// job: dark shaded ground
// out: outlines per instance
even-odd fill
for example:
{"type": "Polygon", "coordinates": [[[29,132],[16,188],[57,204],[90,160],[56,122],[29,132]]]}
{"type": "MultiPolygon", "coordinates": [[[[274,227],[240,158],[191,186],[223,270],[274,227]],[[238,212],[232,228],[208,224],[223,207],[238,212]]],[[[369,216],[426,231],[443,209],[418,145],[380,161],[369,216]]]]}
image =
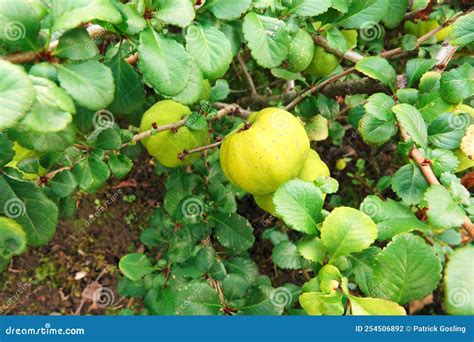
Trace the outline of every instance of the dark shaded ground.
{"type": "MultiPolygon", "coordinates": [[[[141,230],[147,227],[149,217],[153,209],[161,204],[164,194],[163,178],[155,175],[146,157],[135,165],[143,165],[142,169],[135,169],[126,180],[111,179],[106,188],[94,195],[80,197],[76,218],[61,222],[51,242],[46,246],[29,248],[25,254],[14,258],[9,272],[0,273],[0,303],[4,303],[3,309],[0,305],[0,314],[36,315],[65,314],[117,314],[119,310],[133,304],[128,299],[120,297],[116,291],[116,283],[119,273],[117,267],[120,257],[141,247],[139,239],[141,230]],[[102,286],[103,297],[98,300],[98,305],[93,304],[93,294],[102,286]],[[106,199],[114,199],[112,204],[101,213],[100,207],[105,205],[106,199]],[[87,225],[88,217],[94,217],[97,211],[99,216],[87,225]]],[[[343,205],[357,206],[370,190],[360,185],[354,185],[346,172],[354,172],[355,159],[362,158],[367,161],[367,176],[377,180],[381,175],[390,175],[397,169],[391,164],[392,146],[388,145],[382,152],[368,149],[358,136],[348,131],[344,139],[343,148],[335,147],[325,143],[316,148],[331,170],[335,170],[336,160],[342,157],[350,157],[347,168],[341,171],[334,171],[332,175],[340,181],[339,193],[343,205]]],[[[280,286],[287,282],[302,285],[310,275],[301,272],[277,269],[273,264],[271,258],[273,245],[261,236],[264,230],[281,223],[256,207],[251,197],[247,196],[240,201],[238,211],[252,223],[255,231],[256,242],[250,251],[262,274],[267,274],[272,280],[274,286],[280,286]]],[[[421,305],[422,310],[417,313],[425,314],[442,313],[439,304],[439,294],[435,293],[434,304],[421,305]]],[[[289,231],[290,236],[296,238],[294,231],[289,231]]]]}

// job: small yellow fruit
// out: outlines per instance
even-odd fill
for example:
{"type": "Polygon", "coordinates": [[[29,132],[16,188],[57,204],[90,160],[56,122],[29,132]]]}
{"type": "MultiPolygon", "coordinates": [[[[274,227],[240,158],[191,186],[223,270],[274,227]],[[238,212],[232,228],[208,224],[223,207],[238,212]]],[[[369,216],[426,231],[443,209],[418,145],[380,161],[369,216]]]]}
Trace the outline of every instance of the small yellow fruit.
{"type": "MultiPolygon", "coordinates": [[[[304,162],[300,171],[297,176],[297,178],[306,181],[310,182],[314,182],[319,176],[324,176],[329,177],[330,173],[329,169],[325,163],[321,159],[317,152],[313,150],[310,150],[308,156],[304,162]]],[[[254,195],[254,199],[257,205],[262,209],[271,214],[275,216],[276,211],[275,206],[273,202],[273,198],[274,192],[269,194],[259,195],[254,195]]],[[[323,199],[325,198],[326,194],[323,194],[323,199]]]]}
{"type": "Polygon", "coordinates": [[[336,161],[336,169],[340,171],[344,170],[347,166],[347,160],[346,162],[345,158],[341,158],[336,161]]]}
{"type": "Polygon", "coordinates": [[[337,67],[339,63],[339,59],[334,55],[330,53],[326,52],[324,48],[320,46],[315,46],[313,58],[311,62],[307,68],[306,67],[305,73],[316,77],[320,77],[328,75],[337,67]]]}
{"type": "Polygon", "coordinates": [[[330,173],[329,169],[325,163],[321,159],[317,152],[313,150],[310,150],[309,154],[304,163],[297,177],[302,180],[310,182],[314,182],[319,176],[329,177],[330,173]]]}
{"type": "MultiPolygon", "coordinates": [[[[167,167],[175,167],[189,164],[199,156],[198,154],[187,155],[183,160],[178,159],[179,154],[186,150],[192,149],[207,144],[209,140],[207,129],[197,130],[191,130],[184,126],[182,126],[175,132],[168,130],[161,132],[142,140],[142,142],[149,154],[156,158],[161,164],[167,167]]],[[[142,118],[140,130],[142,132],[149,130],[156,124],[158,126],[169,124],[180,120],[188,116],[192,112],[189,108],[177,102],[170,100],[164,100],[157,103],[145,112],[142,118]]]]}
{"type": "Polygon", "coordinates": [[[256,195],[261,195],[274,192],[281,184],[296,177],[310,149],[308,136],[300,120],[287,111],[277,108],[266,108],[251,115],[249,119],[249,128],[245,129],[244,124],[226,136],[220,150],[220,160],[222,169],[227,178],[234,184],[240,187],[249,193],[256,195]]]}

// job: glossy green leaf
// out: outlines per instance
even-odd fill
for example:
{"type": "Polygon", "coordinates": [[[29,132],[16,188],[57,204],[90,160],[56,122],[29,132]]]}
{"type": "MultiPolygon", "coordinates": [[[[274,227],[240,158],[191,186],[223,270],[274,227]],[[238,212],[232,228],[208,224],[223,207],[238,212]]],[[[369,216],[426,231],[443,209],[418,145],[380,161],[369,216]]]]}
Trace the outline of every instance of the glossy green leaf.
{"type": "Polygon", "coordinates": [[[356,69],[361,72],[370,77],[380,81],[390,87],[394,92],[395,88],[396,78],[396,74],[395,69],[391,66],[387,60],[381,57],[374,57],[365,57],[356,63],[356,69]]]}
{"type": "Polygon", "coordinates": [[[151,263],[147,256],[141,253],[132,253],[126,255],[122,257],[119,263],[119,268],[124,275],[131,280],[136,281],[142,278],[153,271],[153,268],[151,263]]]}
{"type": "Polygon", "coordinates": [[[2,108],[2,113],[0,116],[0,129],[8,128],[14,124],[28,112],[31,110],[36,95],[32,80],[27,75],[21,67],[12,64],[6,61],[0,60],[0,78],[2,81],[0,84],[0,108],[2,108]]]}
{"type": "Polygon", "coordinates": [[[309,234],[314,234],[317,230],[317,224],[320,220],[321,216],[321,211],[323,204],[322,194],[319,188],[312,183],[299,180],[291,180],[281,186],[275,193],[273,197],[273,203],[275,204],[276,212],[284,221],[288,225],[295,230],[309,234]]]}
{"type": "Polygon", "coordinates": [[[382,251],[378,256],[374,271],[374,288],[370,289],[371,296],[378,297],[394,301],[400,304],[404,304],[416,299],[422,299],[431,293],[436,287],[441,277],[441,264],[430,246],[425,243],[423,239],[409,233],[396,235],[393,239],[382,251]]]}
{"type": "Polygon", "coordinates": [[[234,1],[222,0],[211,0],[206,2],[206,6],[208,6],[210,11],[218,18],[224,20],[233,20],[239,18],[242,14],[246,12],[252,2],[251,0],[238,0],[234,1]]]}
{"type": "Polygon", "coordinates": [[[468,267],[474,259],[474,247],[470,245],[457,249],[453,254],[449,256],[449,260],[446,266],[444,279],[445,297],[445,303],[447,312],[452,315],[466,315],[470,316],[474,315],[474,288],[472,285],[474,281],[474,271],[472,267],[468,267]]]}
{"type": "Polygon", "coordinates": [[[243,32],[253,57],[260,66],[267,68],[274,68],[280,65],[286,59],[288,52],[290,40],[290,36],[286,24],[282,21],[273,17],[265,16],[250,12],[245,17],[243,25],[243,32]]]}
{"type": "Polygon", "coordinates": [[[423,147],[427,145],[428,140],[427,135],[427,127],[425,122],[420,112],[416,108],[411,105],[407,104],[398,104],[392,108],[401,126],[406,132],[412,138],[414,142],[423,147]]]}
{"type": "Polygon", "coordinates": [[[192,1],[186,0],[157,0],[158,10],[155,17],[162,21],[166,24],[175,25],[181,27],[185,27],[189,25],[193,20],[195,16],[195,13],[192,1]]]}
{"type": "Polygon", "coordinates": [[[231,45],[224,33],[213,27],[205,27],[197,25],[192,25],[187,28],[186,41],[186,49],[193,58],[203,73],[205,78],[214,80],[221,77],[226,73],[233,58],[231,49],[231,45]]]}
{"type": "Polygon", "coordinates": [[[0,193],[0,213],[5,216],[12,218],[22,226],[27,235],[28,245],[37,246],[44,244],[50,240],[56,230],[56,226],[58,222],[58,210],[55,204],[46,196],[42,190],[32,182],[22,181],[12,178],[6,175],[0,175],[0,187],[2,190],[0,193]]]}
{"type": "Polygon", "coordinates": [[[90,110],[98,110],[106,108],[113,100],[115,91],[114,82],[111,70],[97,61],[90,60],[79,64],[73,64],[57,65],[58,71],[58,77],[62,88],[80,105],[90,110]]]}
{"type": "Polygon", "coordinates": [[[216,225],[216,235],[221,244],[226,247],[238,251],[248,250],[253,244],[255,240],[253,233],[253,229],[250,223],[243,217],[237,214],[216,214],[212,216],[212,220],[216,225]]]}
{"type": "Polygon", "coordinates": [[[355,209],[347,207],[338,207],[327,216],[322,225],[321,232],[321,238],[328,252],[331,261],[340,256],[362,251],[370,246],[375,240],[377,236],[377,227],[370,217],[363,213],[355,209]]]}
{"type": "Polygon", "coordinates": [[[190,77],[190,58],[183,46],[173,39],[167,38],[152,29],[149,28],[140,33],[139,57],[140,56],[138,64],[139,68],[143,74],[146,81],[152,85],[157,91],[167,96],[174,96],[180,94],[185,88],[190,77]]]}

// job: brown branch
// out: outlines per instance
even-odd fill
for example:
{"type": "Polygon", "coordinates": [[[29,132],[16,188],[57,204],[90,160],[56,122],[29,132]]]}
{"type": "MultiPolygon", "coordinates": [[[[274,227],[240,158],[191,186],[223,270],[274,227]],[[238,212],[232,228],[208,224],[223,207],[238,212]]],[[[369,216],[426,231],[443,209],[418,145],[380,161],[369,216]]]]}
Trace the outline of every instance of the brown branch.
{"type": "Polygon", "coordinates": [[[341,78],[350,74],[355,71],[355,67],[351,67],[338,74],[334,75],[326,80],[313,86],[302,93],[297,95],[290,103],[285,106],[285,110],[291,110],[295,107],[308,96],[314,93],[319,91],[328,85],[336,81],[341,78]]]}
{"type": "Polygon", "coordinates": [[[356,63],[364,57],[360,54],[359,53],[352,50],[347,50],[346,52],[342,52],[336,49],[334,49],[330,47],[328,42],[325,38],[320,36],[314,35],[313,38],[314,42],[319,45],[323,47],[326,51],[346,60],[356,63]]]}
{"type": "MultiPolygon", "coordinates": [[[[0,56],[0,58],[10,62],[14,64],[23,64],[31,62],[38,60],[42,58],[42,50],[38,50],[34,51],[28,51],[20,52],[9,55],[4,56],[0,56]]],[[[103,36],[107,31],[106,29],[98,25],[90,25],[87,30],[92,39],[97,39],[103,36]]],[[[51,52],[56,48],[58,44],[58,39],[51,42],[45,52],[51,52]]]]}
{"type": "Polygon", "coordinates": [[[187,150],[183,150],[183,152],[179,153],[178,158],[182,160],[187,156],[191,154],[202,152],[207,150],[215,148],[221,145],[223,141],[222,137],[219,137],[216,142],[212,143],[208,145],[198,147],[193,149],[187,150]]]}
{"type": "Polygon", "coordinates": [[[238,62],[250,88],[252,96],[253,95],[257,95],[257,91],[253,80],[248,70],[244,60],[243,59],[241,54],[239,53],[236,58],[238,62]]]}

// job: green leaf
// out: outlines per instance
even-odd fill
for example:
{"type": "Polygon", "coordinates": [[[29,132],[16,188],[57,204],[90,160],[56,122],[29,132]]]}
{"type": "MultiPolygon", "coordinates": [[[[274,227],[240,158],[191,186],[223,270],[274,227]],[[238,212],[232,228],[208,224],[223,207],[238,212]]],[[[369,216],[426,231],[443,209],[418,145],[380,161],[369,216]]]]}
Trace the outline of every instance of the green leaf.
{"type": "Polygon", "coordinates": [[[1,168],[10,162],[13,158],[15,154],[15,152],[13,148],[13,143],[8,137],[5,133],[0,133],[0,168],[1,168]]]}
{"type": "Polygon", "coordinates": [[[466,63],[459,67],[446,72],[442,72],[440,83],[440,93],[443,99],[447,102],[453,104],[457,104],[465,99],[470,97],[474,95],[474,67],[466,63]]]}
{"type": "Polygon", "coordinates": [[[195,60],[204,75],[204,78],[213,80],[222,77],[226,73],[233,58],[230,42],[222,32],[213,27],[205,27],[198,25],[192,25],[187,28],[186,41],[186,48],[189,53],[195,60]]]}
{"type": "Polygon", "coordinates": [[[11,47],[15,49],[28,50],[35,50],[39,40],[37,36],[41,25],[41,21],[47,13],[47,9],[44,3],[40,0],[33,0],[31,1],[4,1],[0,2],[0,29],[0,45],[11,47]]]}
{"type": "Polygon", "coordinates": [[[223,246],[238,251],[244,251],[249,249],[255,241],[253,234],[253,229],[250,223],[243,217],[237,214],[231,213],[230,215],[224,214],[216,214],[211,217],[211,220],[217,224],[216,229],[216,234],[219,241],[223,246]]]}
{"type": "Polygon", "coordinates": [[[443,228],[445,229],[458,227],[462,225],[466,215],[463,209],[454,201],[449,192],[443,185],[431,185],[429,189],[425,193],[424,198],[428,203],[428,208],[427,215],[430,223],[439,228],[443,228]]]}
{"type": "Polygon", "coordinates": [[[272,260],[275,265],[281,268],[286,269],[297,269],[301,267],[301,258],[298,253],[296,245],[289,241],[283,241],[273,248],[272,256],[272,260]]]}
{"type": "Polygon", "coordinates": [[[61,35],[57,46],[53,52],[54,55],[64,59],[77,60],[83,60],[90,59],[98,55],[99,51],[93,40],[85,28],[76,28],[68,31],[61,35]]]}
{"type": "Polygon", "coordinates": [[[106,163],[93,157],[89,157],[81,161],[75,166],[73,172],[75,177],[78,182],[80,188],[87,192],[95,192],[99,190],[105,183],[108,179],[110,175],[109,169],[106,163]]]}
{"type": "Polygon", "coordinates": [[[376,23],[380,21],[385,15],[389,7],[389,0],[359,0],[357,1],[352,1],[349,6],[348,11],[341,17],[337,23],[338,24],[346,28],[362,28],[369,22],[376,23]]]}
{"type": "Polygon", "coordinates": [[[204,247],[199,250],[199,251],[196,256],[195,261],[195,267],[200,271],[204,273],[208,273],[216,261],[216,253],[213,247],[204,247]]]}
{"type": "Polygon", "coordinates": [[[330,27],[327,31],[327,38],[328,44],[332,49],[339,50],[339,51],[344,52],[348,50],[347,42],[343,34],[335,27],[330,27]]]}
{"type": "Polygon", "coordinates": [[[11,218],[5,217],[0,217],[0,254],[2,258],[6,258],[7,260],[13,255],[18,255],[24,252],[26,248],[27,241],[27,237],[21,225],[11,218]]]}
{"type": "Polygon", "coordinates": [[[59,87],[53,82],[45,78],[30,76],[33,82],[36,93],[36,98],[30,111],[24,117],[20,123],[31,130],[43,133],[60,131],[64,129],[71,123],[76,110],[74,103],[70,97],[63,89],[59,87]]]}
{"type": "Polygon", "coordinates": [[[195,103],[199,100],[204,89],[204,81],[203,76],[201,71],[197,65],[193,60],[190,65],[191,69],[190,78],[186,87],[180,94],[173,96],[173,99],[185,105],[190,105],[195,103]]]}
{"type": "Polygon", "coordinates": [[[394,302],[383,299],[377,298],[365,298],[357,297],[350,295],[348,297],[351,303],[351,311],[352,315],[388,315],[392,316],[395,315],[406,315],[405,309],[401,306],[394,302]]]}
{"type": "Polygon", "coordinates": [[[377,225],[378,235],[377,240],[388,240],[398,234],[415,230],[423,231],[429,229],[424,222],[420,221],[410,209],[402,204],[391,199],[383,201],[376,196],[367,196],[361,204],[360,209],[362,211],[371,217],[377,225]]]}
{"type": "Polygon", "coordinates": [[[195,16],[195,13],[192,1],[188,0],[157,0],[158,10],[155,16],[158,19],[162,21],[166,24],[173,25],[181,27],[185,27],[189,25],[193,20],[195,16]]]}
{"type": "Polygon", "coordinates": [[[234,1],[222,0],[212,0],[206,2],[206,6],[208,6],[209,10],[218,18],[224,20],[233,20],[238,18],[244,13],[248,10],[252,1],[250,0],[238,0],[234,1]]]}
{"type": "Polygon", "coordinates": [[[225,80],[217,80],[214,86],[211,88],[210,99],[211,102],[217,102],[217,101],[226,99],[227,97],[230,93],[230,89],[227,81],[225,80]]]}
{"type": "Polygon", "coordinates": [[[162,288],[157,290],[153,289],[148,292],[144,298],[144,302],[147,309],[149,309],[151,314],[156,315],[175,315],[175,299],[176,295],[175,291],[171,288],[162,288]]]}
{"type": "Polygon", "coordinates": [[[369,289],[373,288],[373,270],[375,266],[377,256],[380,252],[380,248],[372,246],[362,252],[358,253],[354,253],[348,256],[352,266],[352,272],[354,275],[355,281],[363,293],[368,294],[370,293],[369,289]]]}
{"type": "Polygon", "coordinates": [[[109,0],[63,0],[52,2],[51,12],[53,24],[52,30],[55,31],[70,29],[78,26],[82,23],[86,23],[96,19],[116,24],[120,22],[122,19],[120,12],[111,4],[109,0]]]}
{"type": "Polygon", "coordinates": [[[304,82],[305,82],[305,80],[303,76],[299,73],[291,72],[286,69],[278,68],[272,68],[271,71],[272,75],[278,78],[284,79],[287,80],[298,80],[304,82]]]}
{"type": "Polygon", "coordinates": [[[307,238],[303,239],[297,243],[297,249],[298,253],[306,259],[318,263],[323,264],[324,258],[326,254],[326,250],[323,243],[320,238],[316,237],[307,238]]]}
{"type": "Polygon", "coordinates": [[[401,22],[403,20],[408,8],[409,2],[408,0],[389,0],[388,10],[383,18],[383,22],[388,29],[393,29],[397,27],[401,22]]]}
{"type": "Polygon", "coordinates": [[[355,209],[347,207],[338,207],[329,214],[324,221],[321,230],[321,238],[328,252],[331,261],[335,260],[337,257],[364,250],[370,246],[375,240],[377,236],[377,227],[370,217],[363,213],[355,209]]]}
{"type": "Polygon", "coordinates": [[[280,186],[273,196],[273,202],[276,208],[276,212],[284,221],[288,225],[295,230],[309,234],[314,234],[317,230],[317,224],[320,220],[321,216],[321,211],[323,204],[322,194],[319,188],[312,183],[299,180],[291,180],[280,186]]]}
{"type": "Polygon", "coordinates": [[[462,46],[470,44],[474,39],[474,13],[471,12],[467,14],[456,20],[451,29],[450,36],[450,43],[453,45],[457,45],[462,46]]]}
{"type": "Polygon", "coordinates": [[[97,137],[96,143],[95,147],[98,148],[105,150],[112,150],[117,149],[121,147],[121,138],[120,134],[118,130],[114,128],[106,128],[102,130],[101,130],[97,137]]]}
{"type": "Polygon", "coordinates": [[[243,276],[235,274],[228,274],[222,282],[222,289],[224,294],[227,299],[231,300],[244,298],[250,285],[249,283],[243,276]]]}
{"type": "Polygon", "coordinates": [[[428,140],[427,133],[427,127],[425,122],[420,112],[416,108],[411,105],[407,104],[399,104],[391,108],[395,114],[399,122],[402,127],[408,134],[412,138],[414,142],[423,147],[427,145],[428,140]]]}
{"type": "Polygon", "coordinates": [[[365,142],[375,144],[381,144],[390,140],[396,133],[397,129],[395,117],[391,109],[395,103],[391,97],[382,93],[378,93],[370,96],[367,100],[364,106],[365,110],[365,113],[359,123],[359,130],[365,142]]]}
{"type": "Polygon", "coordinates": [[[272,17],[260,15],[250,11],[245,17],[243,25],[243,32],[246,40],[251,51],[252,56],[260,66],[267,68],[274,68],[279,66],[286,58],[288,53],[290,41],[290,37],[288,29],[286,25],[283,21],[272,17]]]}
{"type": "Polygon", "coordinates": [[[6,61],[0,60],[0,79],[2,80],[0,84],[0,108],[2,108],[2,112],[0,116],[0,131],[13,125],[27,113],[31,110],[35,97],[35,90],[31,80],[21,67],[12,64],[6,61]]]}
{"type": "Polygon", "coordinates": [[[148,28],[140,33],[139,57],[138,65],[140,70],[143,74],[146,81],[152,85],[157,91],[166,96],[174,96],[179,94],[185,89],[190,77],[190,59],[188,54],[182,45],[170,38],[166,38],[152,29],[148,28]]]}
{"type": "Polygon", "coordinates": [[[2,190],[0,193],[0,212],[1,214],[14,219],[22,226],[27,235],[28,245],[37,246],[42,245],[48,242],[56,230],[56,226],[58,222],[58,210],[55,204],[45,195],[41,189],[32,182],[22,181],[12,178],[6,175],[0,175],[0,187],[2,190]]]}
{"type": "Polygon", "coordinates": [[[400,304],[405,304],[416,299],[422,299],[431,293],[436,287],[441,277],[441,264],[430,246],[426,244],[422,238],[413,235],[409,233],[396,235],[393,239],[381,252],[378,256],[374,271],[374,288],[370,289],[370,294],[374,296],[394,301],[400,304]]]}
{"type": "Polygon", "coordinates": [[[204,282],[200,283],[195,283],[185,287],[176,293],[175,306],[177,315],[183,315],[187,316],[192,315],[202,315],[206,316],[213,315],[217,315],[221,307],[217,292],[208,284],[204,282]]]}
{"type": "Polygon", "coordinates": [[[258,268],[254,261],[248,258],[236,257],[226,262],[226,267],[229,272],[232,273],[238,274],[244,277],[250,283],[254,283],[257,279],[259,275],[258,268]]]}
{"type": "Polygon", "coordinates": [[[306,17],[310,17],[319,15],[326,12],[331,6],[331,0],[293,0],[288,8],[288,13],[300,16],[306,17]]]}
{"type": "Polygon", "coordinates": [[[71,196],[77,188],[77,182],[72,172],[68,170],[64,170],[56,174],[51,180],[49,184],[52,190],[58,197],[63,198],[71,196]]]}
{"type": "Polygon", "coordinates": [[[122,178],[126,176],[131,170],[133,166],[133,162],[130,158],[123,154],[112,154],[109,158],[108,163],[112,174],[119,178],[122,178]]]}
{"type": "Polygon", "coordinates": [[[445,299],[446,311],[451,315],[466,315],[470,316],[474,315],[474,288],[472,285],[474,282],[474,271],[472,267],[468,267],[474,259],[474,247],[469,245],[458,249],[450,256],[445,271],[444,285],[445,291],[445,299]]]}
{"type": "Polygon", "coordinates": [[[389,64],[387,60],[381,57],[371,56],[373,57],[365,57],[356,63],[356,69],[361,72],[370,77],[380,81],[390,87],[395,92],[396,74],[395,69],[389,64]]]}
{"type": "Polygon", "coordinates": [[[426,158],[430,160],[433,171],[437,177],[440,177],[443,172],[450,172],[454,173],[459,163],[459,161],[452,151],[447,150],[443,149],[436,149],[430,150],[427,154],[426,158]]]}
{"type": "Polygon", "coordinates": [[[319,114],[315,116],[311,119],[311,120],[305,127],[307,133],[310,140],[315,141],[322,141],[328,138],[329,131],[328,130],[328,120],[320,114],[319,114]]]}
{"type": "Polygon", "coordinates": [[[339,292],[335,292],[327,294],[320,292],[308,292],[302,294],[299,298],[299,302],[301,306],[307,314],[312,315],[342,315],[344,312],[344,306],[342,303],[342,297],[339,292]]]}
{"type": "Polygon", "coordinates": [[[414,58],[409,60],[406,65],[407,87],[412,87],[416,81],[420,79],[426,72],[432,68],[437,64],[437,60],[435,59],[414,58]]]}
{"type": "Polygon", "coordinates": [[[468,115],[462,114],[444,113],[433,120],[428,128],[428,139],[430,144],[437,147],[445,149],[453,150],[458,148],[465,133],[465,131],[470,122],[468,115]]]}
{"type": "Polygon", "coordinates": [[[412,163],[410,163],[400,168],[394,175],[392,179],[392,188],[395,193],[403,200],[403,202],[409,205],[418,204],[422,199],[424,191],[428,188],[429,185],[418,167],[412,163]]]}
{"type": "Polygon", "coordinates": [[[142,278],[146,275],[151,273],[154,269],[150,261],[147,256],[141,253],[133,253],[125,255],[121,258],[119,264],[119,268],[125,276],[133,281],[136,281],[142,278]]]}
{"type": "Polygon", "coordinates": [[[117,55],[105,64],[112,72],[115,88],[114,99],[108,108],[112,113],[118,114],[129,115],[134,113],[140,111],[145,101],[145,94],[141,80],[135,69],[122,58],[119,52],[117,55]]]}
{"type": "Polygon", "coordinates": [[[106,108],[113,100],[114,96],[114,82],[111,70],[100,62],[91,60],[78,64],[69,64],[63,65],[57,64],[59,81],[61,85],[77,103],[83,107],[93,111],[106,108]]]}
{"type": "Polygon", "coordinates": [[[114,6],[121,12],[123,18],[122,22],[116,25],[120,30],[130,36],[135,35],[141,32],[147,26],[147,22],[137,8],[137,4],[131,2],[124,4],[117,2],[113,2],[114,6]]]}

